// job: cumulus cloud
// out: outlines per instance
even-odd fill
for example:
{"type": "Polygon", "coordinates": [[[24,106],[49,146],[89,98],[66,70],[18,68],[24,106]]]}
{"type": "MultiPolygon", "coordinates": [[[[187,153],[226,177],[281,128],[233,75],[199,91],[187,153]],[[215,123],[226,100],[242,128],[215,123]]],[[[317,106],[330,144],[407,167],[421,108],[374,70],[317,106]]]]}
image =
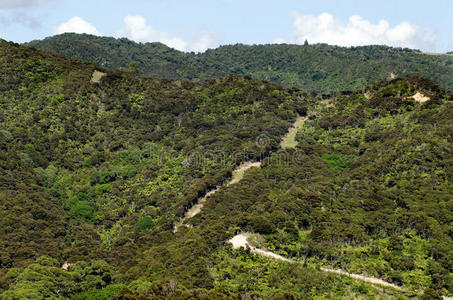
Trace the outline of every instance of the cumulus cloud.
{"type": "Polygon", "coordinates": [[[146,19],[141,16],[133,16],[129,15],[124,18],[124,24],[122,28],[118,31],[118,35],[122,37],[126,37],[135,41],[140,42],[147,42],[156,41],[161,42],[169,46],[179,50],[185,50],[188,46],[186,42],[182,39],[177,37],[170,37],[168,32],[155,29],[151,26],[146,24],[146,19]]]}
{"type": "Polygon", "coordinates": [[[80,17],[76,16],[75,16],[69,20],[53,29],[53,34],[72,33],[83,33],[95,35],[101,35],[101,33],[91,24],[80,17]]]}
{"type": "Polygon", "coordinates": [[[213,35],[207,34],[209,33],[205,33],[201,35],[196,39],[190,43],[189,42],[189,47],[190,51],[198,52],[202,52],[208,49],[208,48],[212,48],[215,46],[215,42],[212,36],[213,35]]]}
{"type": "Polygon", "coordinates": [[[156,29],[149,25],[147,23],[146,19],[142,16],[136,16],[130,15],[125,17],[123,27],[116,33],[120,37],[125,37],[138,42],[160,42],[178,50],[183,51],[191,51],[200,52],[205,50],[214,46],[214,40],[210,34],[203,34],[194,40],[188,41],[179,37],[172,36],[166,31],[156,29]]]}
{"type": "Polygon", "coordinates": [[[325,43],[342,46],[359,46],[377,44],[383,44],[396,47],[404,47],[422,49],[432,49],[436,40],[436,37],[433,31],[427,30],[406,21],[400,23],[392,27],[387,20],[382,20],[375,24],[358,15],[351,16],[346,22],[337,18],[330,14],[324,13],[318,16],[308,15],[304,15],[294,12],[292,16],[294,20],[294,39],[290,42],[303,43],[306,39],[311,43],[325,43]]]}
{"type": "Polygon", "coordinates": [[[29,6],[42,3],[45,0],[0,0],[0,8],[11,8],[20,7],[29,6]]]}

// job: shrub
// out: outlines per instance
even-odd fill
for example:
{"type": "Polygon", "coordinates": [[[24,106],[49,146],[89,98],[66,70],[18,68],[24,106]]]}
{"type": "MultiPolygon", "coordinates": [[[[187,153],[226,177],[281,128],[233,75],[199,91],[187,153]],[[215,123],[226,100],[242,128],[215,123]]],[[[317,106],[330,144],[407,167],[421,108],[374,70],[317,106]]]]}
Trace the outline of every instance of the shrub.
{"type": "Polygon", "coordinates": [[[12,141],[14,138],[12,134],[10,134],[12,133],[6,130],[0,130],[0,132],[3,136],[6,141],[12,141]]]}
{"type": "Polygon", "coordinates": [[[355,161],[357,157],[355,155],[335,154],[323,154],[322,157],[323,161],[326,163],[327,167],[336,173],[338,173],[346,169],[355,161]]]}
{"type": "Polygon", "coordinates": [[[75,206],[70,209],[70,213],[74,215],[75,217],[83,220],[87,222],[88,223],[94,223],[95,219],[95,210],[89,203],[85,201],[80,201],[82,202],[78,202],[75,206]]]}
{"type": "Polygon", "coordinates": [[[153,218],[147,216],[142,218],[136,223],[135,230],[136,233],[151,229],[156,225],[153,219],[153,218]]]}
{"type": "Polygon", "coordinates": [[[121,284],[112,284],[102,289],[83,292],[75,295],[71,297],[71,300],[103,300],[112,299],[117,295],[123,290],[127,288],[125,285],[121,284]]]}
{"type": "Polygon", "coordinates": [[[41,167],[34,169],[36,174],[38,177],[42,182],[44,186],[49,188],[52,187],[55,182],[56,182],[57,178],[58,169],[54,166],[53,165],[49,165],[46,169],[41,168],[41,167]]]}

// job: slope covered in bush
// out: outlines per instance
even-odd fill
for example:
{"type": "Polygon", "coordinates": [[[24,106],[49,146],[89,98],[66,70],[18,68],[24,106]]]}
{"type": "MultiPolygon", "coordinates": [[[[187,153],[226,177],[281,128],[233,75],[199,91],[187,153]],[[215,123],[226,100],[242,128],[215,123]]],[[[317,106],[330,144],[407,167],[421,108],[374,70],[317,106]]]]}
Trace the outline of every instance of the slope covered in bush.
{"type": "Polygon", "coordinates": [[[261,168],[248,173],[248,177],[226,193],[216,194],[206,207],[206,213],[194,222],[195,226],[206,227],[223,215],[224,231],[231,229],[261,233],[265,239],[263,246],[283,256],[301,260],[306,263],[343,269],[356,274],[367,274],[404,286],[415,296],[422,290],[452,295],[453,289],[452,264],[453,176],[452,152],[453,132],[453,97],[429,81],[415,77],[382,83],[367,91],[366,96],[362,93],[347,93],[309,102],[309,120],[298,134],[299,144],[295,150],[281,150],[265,161],[261,168]],[[426,103],[419,103],[412,97],[418,92],[430,98],[426,103]]]}
{"type": "MultiPolygon", "coordinates": [[[[22,267],[42,255],[48,255],[62,262],[84,259],[109,257],[108,251],[129,241],[134,232],[163,232],[171,230],[176,220],[204,193],[230,176],[233,168],[246,160],[256,160],[278,147],[279,140],[296,117],[297,111],[303,112],[305,108],[302,96],[276,85],[252,79],[233,76],[200,84],[143,77],[133,73],[101,70],[89,63],[68,59],[11,43],[1,41],[0,76],[1,135],[1,238],[2,248],[0,264],[4,277],[9,267],[22,267]],[[257,143],[257,138],[264,135],[266,143],[257,143]],[[99,78],[95,81],[92,77],[96,70],[99,78]]],[[[2,276],[2,286],[9,281],[2,276]]]]}
{"type": "Polygon", "coordinates": [[[7,299],[40,298],[108,299],[163,298],[264,298],[287,297],[368,298],[417,295],[423,289],[427,295],[452,294],[451,224],[452,220],[452,96],[430,81],[416,77],[383,82],[366,91],[337,93],[317,97],[247,77],[232,76],[200,83],[144,77],[132,72],[108,71],[91,63],[65,58],[0,40],[0,169],[0,243],[0,296],[7,299]],[[251,231],[263,235],[262,246],[285,256],[301,260],[301,264],[270,262],[247,251],[234,251],[226,242],[239,231],[251,231]],[[249,169],[239,183],[222,187],[208,199],[201,213],[188,221],[191,225],[173,233],[173,226],[200,197],[229,179],[234,168],[244,162],[263,160],[262,167],[249,169]],[[409,292],[379,290],[346,277],[322,273],[318,265],[329,265],[353,272],[369,274],[404,286],[409,292]],[[298,115],[307,115],[308,119],[297,135],[298,146],[294,149],[280,150],[280,141],[298,115]]]}

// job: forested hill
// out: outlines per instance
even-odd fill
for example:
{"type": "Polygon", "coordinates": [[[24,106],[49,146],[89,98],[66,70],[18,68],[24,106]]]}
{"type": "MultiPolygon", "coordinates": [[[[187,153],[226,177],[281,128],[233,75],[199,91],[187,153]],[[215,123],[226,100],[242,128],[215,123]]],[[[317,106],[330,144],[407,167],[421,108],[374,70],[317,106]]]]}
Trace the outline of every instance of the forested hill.
{"type": "Polygon", "coordinates": [[[198,54],[180,52],[159,43],[150,43],[142,44],[133,42],[124,38],[118,39],[81,34],[72,34],[68,33],[47,38],[40,41],[32,41],[29,45],[71,57],[83,59],[113,69],[128,68],[131,62],[136,62],[141,73],[173,79],[201,80],[220,77],[230,73],[241,75],[248,74],[256,78],[299,88],[305,91],[328,92],[333,91],[361,89],[382,80],[389,80],[394,75],[400,77],[417,75],[428,78],[446,88],[453,89],[453,55],[428,55],[417,51],[383,46],[371,46],[347,48],[323,44],[309,45],[238,45],[224,46],[198,54]]]}
{"type": "MultiPolygon", "coordinates": [[[[112,266],[119,267],[119,263],[130,259],[113,252],[124,248],[130,258],[147,247],[160,245],[169,238],[173,225],[201,195],[230,177],[233,168],[246,160],[257,160],[278,148],[279,141],[298,114],[305,112],[304,100],[293,90],[286,90],[278,85],[232,75],[222,79],[206,81],[200,84],[145,77],[131,72],[111,71],[97,68],[94,64],[64,57],[0,40],[0,233],[0,299],[32,299],[62,296],[104,287],[113,282],[112,266]],[[63,272],[60,267],[65,262],[82,262],[77,272],[63,272]],[[256,143],[263,135],[265,143],[256,143]],[[1,295],[9,287],[9,293],[1,295]],[[157,235],[147,234],[153,230],[157,235]]],[[[193,266],[184,272],[184,277],[204,280],[203,270],[193,266]]],[[[200,262],[201,257],[195,256],[195,262],[200,262]]]]}
{"type": "Polygon", "coordinates": [[[453,191],[453,95],[426,78],[414,77],[384,81],[365,89],[316,96],[245,76],[232,75],[199,83],[147,77],[131,71],[108,70],[91,63],[0,40],[0,265],[0,299],[309,299],[322,297],[330,299],[408,299],[412,298],[437,299],[442,295],[453,295],[453,253],[452,249],[453,191]],[[234,250],[227,241],[240,232],[256,233],[256,245],[290,259],[295,263],[268,260],[245,250],[234,250]],[[384,289],[343,276],[324,272],[321,266],[378,278],[402,287],[384,289]],[[280,142],[299,115],[304,120],[289,148],[282,150],[280,142]],[[211,190],[203,208],[175,232],[173,226],[211,190]],[[234,184],[229,184],[234,169],[245,162],[259,162],[260,167],[252,167],[234,184]]]}

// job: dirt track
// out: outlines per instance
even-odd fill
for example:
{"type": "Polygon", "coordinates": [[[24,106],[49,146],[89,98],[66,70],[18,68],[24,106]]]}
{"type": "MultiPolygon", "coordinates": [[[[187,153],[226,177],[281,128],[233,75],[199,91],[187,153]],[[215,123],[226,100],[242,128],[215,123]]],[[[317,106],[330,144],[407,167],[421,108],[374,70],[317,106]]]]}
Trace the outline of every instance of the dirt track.
{"type": "MultiPolygon", "coordinates": [[[[184,217],[174,227],[173,233],[176,233],[181,226],[183,226],[185,221],[194,217],[200,213],[206,202],[209,197],[219,191],[220,187],[218,187],[215,189],[210,191],[205,195],[198,200],[197,204],[196,204],[186,212],[184,217]]],[[[235,184],[241,181],[243,177],[245,172],[249,169],[253,167],[260,167],[262,162],[246,162],[241,165],[234,170],[232,175],[232,179],[225,185],[229,186],[235,184]]],[[[187,228],[191,226],[185,225],[187,228]]]]}
{"type": "MultiPolygon", "coordinates": [[[[234,249],[245,248],[249,248],[252,253],[273,259],[279,260],[291,263],[301,263],[299,262],[282,256],[275,253],[257,248],[253,246],[248,242],[248,237],[251,235],[246,233],[241,233],[229,240],[232,245],[234,249]]],[[[357,280],[375,285],[386,287],[390,287],[400,291],[404,291],[405,289],[397,285],[390,283],[378,278],[372,277],[356,274],[349,273],[345,271],[341,270],[337,270],[324,267],[320,267],[322,271],[341,275],[345,275],[354,279],[357,280]]]]}
{"type": "MultiPolygon", "coordinates": [[[[210,191],[205,195],[199,199],[197,203],[186,212],[184,217],[174,226],[173,232],[176,233],[181,226],[191,227],[190,225],[184,224],[186,220],[190,219],[194,217],[200,213],[206,202],[209,197],[219,191],[220,187],[218,187],[215,189],[210,191]]],[[[304,123],[307,119],[307,117],[298,117],[288,132],[282,140],[281,144],[282,148],[293,148],[298,144],[295,140],[296,135],[298,130],[302,127],[304,123]]],[[[242,164],[233,171],[232,177],[230,181],[225,186],[230,186],[237,183],[241,181],[246,171],[253,167],[260,167],[262,162],[246,162],[242,164]]]]}
{"type": "Polygon", "coordinates": [[[296,136],[297,132],[301,129],[305,122],[308,118],[306,117],[301,117],[299,116],[296,120],[292,127],[290,128],[288,132],[284,137],[281,142],[281,147],[284,149],[291,148],[295,148],[297,145],[296,136]]]}

